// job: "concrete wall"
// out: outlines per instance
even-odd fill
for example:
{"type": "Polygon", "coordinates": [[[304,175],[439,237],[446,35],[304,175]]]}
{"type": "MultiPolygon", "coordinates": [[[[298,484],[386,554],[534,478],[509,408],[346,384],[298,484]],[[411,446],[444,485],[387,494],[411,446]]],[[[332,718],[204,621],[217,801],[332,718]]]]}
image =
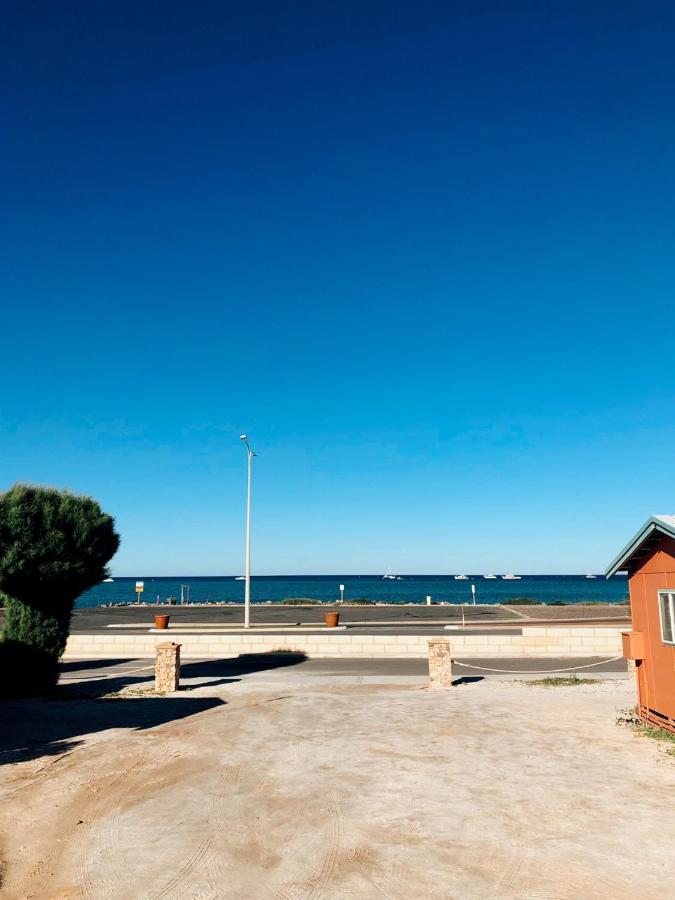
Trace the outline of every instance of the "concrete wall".
{"type": "Polygon", "coordinates": [[[189,633],[177,632],[126,634],[71,634],[66,649],[65,657],[131,658],[154,656],[155,644],[171,639],[182,644],[181,658],[214,658],[233,657],[241,654],[286,650],[302,652],[311,657],[402,658],[426,657],[428,638],[444,636],[450,640],[453,658],[536,657],[575,657],[596,656],[611,657],[621,655],[621,632],[625,626],[522,627],[522,634],[464,635],[449,631],[421,634],[370,635],[354,632],[299,634],[189,633]]]}

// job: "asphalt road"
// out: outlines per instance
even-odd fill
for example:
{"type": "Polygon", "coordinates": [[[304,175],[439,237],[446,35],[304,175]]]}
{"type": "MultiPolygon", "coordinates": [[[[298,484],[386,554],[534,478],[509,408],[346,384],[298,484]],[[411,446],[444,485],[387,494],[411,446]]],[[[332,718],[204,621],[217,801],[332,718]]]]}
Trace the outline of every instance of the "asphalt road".
{"type": "MultiPolygon", "coordinates": [[[[187,660],[181,665],[181,683],[189,688],[253,679],[276,680],[327,680],[334,679],[368,683],[373,681],[426,683],[428,679],[428,661],[424,659],[343,659],[307,658],[302,654],[249,654],[221,660],[187,660]]],[[[536,677],[554,670],[573,673],[576,668],[579,677],[627,677],[626,660],[605,661],[601,658],[581,658],[539,659],[508,658],[490,659],[469,659],[453,662],[453,673],[459,682],[484,677],[496,680],[506,680],[523,677],[520,673],[536,677]]],[[[154,661],[150,658],[120,660],[69,660],[61,664],[61,688],[95,694],[109,693],[134,684],[149,686],[154,678],[154,661]]]]}
{"type": "MultiPolygon", "coordinates": [[[[461,622],[463,613],[466,622],[479,626],[512,623],[517,626],[541,621],[550,624],[572,621],[606,624],[608,620],[630,624],[629,611],[627,606],[590,606],[572,605],[564,607],[546,606],[460,606],[456,605],[438,606],[409,605],[367,606],[343,606],[292,607],[277,605],[252,605],[252,622],[286,626],[304,623],[322,623],[326,611],[339,611],[341,623],[373,625],[377,627],[397,623],[422,626],[461,622]]],[[[191,625],[203,623],[236,624],[243,622],[243,609],[242,605],[191,607],[149,605],[137,607],[117,607],[77,609],[73,612],[71,631],[91,633],[105,628],[109,625],[132,625],[151,624],[153,615],[158,612],[171,614],[171,625],[191,625]]],[[[0,628],[4,619],[0,609],[0,628]]]]}

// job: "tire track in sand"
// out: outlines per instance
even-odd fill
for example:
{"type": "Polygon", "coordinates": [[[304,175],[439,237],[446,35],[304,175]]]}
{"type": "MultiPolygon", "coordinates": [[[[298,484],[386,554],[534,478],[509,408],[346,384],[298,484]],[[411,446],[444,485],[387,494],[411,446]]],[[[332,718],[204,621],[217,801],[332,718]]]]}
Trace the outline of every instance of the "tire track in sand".
{"type": "Polygon", "coordinates": [[[76,748],[66,752],[47,763],[32,776],[27,776],[27,779],[21,784],[0,794],[0,801],[18,794],[28,789],[60,776],[64,774],[63,767],[57,769],[59,771],[54,771],[62,762],[77,753],[81,753],[84,748],[76,748]]]}
{"type": "Polygon", "coordinates": [[[88,824],[88,834],[85,838],[82,854],[76,866],[77,883],[85,897],[95,897],[110,896],[110,886],[117,886],[120,873],[119,868],[112,860],[110,850],[114,845],[111,820],[119,818],[119,804],[131,791],[134,779],[146,766],[145,759],[138,759],[105,786],[101,795],[93,807],[88,824]],[[102,833],[95,838],[93,849],[90,845],[92,828],[104,817],[102,833]],[[92,869],[96,871],[97,877],[92,877],[92,869]]]}
{"type": "MultiPolygon", "coordinates": [[[[149,895],[150,900],[159,900],[172,894],[180,890],[191,877],[194,869],[203,861],[209,850],[213,841],[213,835],[209,834],[208,836],[202,839],[194,850],[188,857],[173,877],[157,892],[149,895]]],[[[211,892],[215,891],[214,885],[210,884],[208,886],[211,892]]],[[[205,867],[205,871],[208,871],[208,867],[205,867]]]]}
{"type": "Polygon", "coordinates": [[[275,895],[281,900],[319,900],[323,895],[334,873],[338,854],[342,840],[342,829],[340,809],[335,794],[330,794],[326,800],[326,808],[329,822],[328,827],[328,845],[321,864],[318,874],[302,873],[276,890],[275,895]]]}

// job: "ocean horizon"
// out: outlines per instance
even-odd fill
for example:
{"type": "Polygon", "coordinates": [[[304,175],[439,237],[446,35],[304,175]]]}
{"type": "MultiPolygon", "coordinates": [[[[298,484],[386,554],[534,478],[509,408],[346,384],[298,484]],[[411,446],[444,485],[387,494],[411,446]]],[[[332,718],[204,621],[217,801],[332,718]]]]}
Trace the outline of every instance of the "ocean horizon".
{"type": "MultiPolygon", "coordinates": [[[[280,603],[289,598],[304,598],[329,602],[340,599],[340,584],[345,584],[344,601],[365,599],[377,603],[426,603],[426,597],[431,595],[433,602],[471,603],[474,584],[477,603],[497,604],[520,597],[550,603],[558,601],[569,603],[593,601],[619,604],[628,598],[627,576],[619,575],[607,580],[601,573],[590,579],[583,575],[522,575],[517,580],[487,579],[482,575],[467,575],[466,579],[458,580],[452,575],[399,575],[393,580],[377,575],[352,575],[255,575],[251,577],[251,599],[253,603],[280,603]]],[[[244,583],[240,576],[146,576],[113,576],[113,581],[101,583],[78,598],[75,608],[87,608],[109,604],[135,602],[135,581],[144,581],[142,601],[146,603],[166,602],[172,598],[180,602],[181,594],[192,603],[244,602],[244,583]]]]}

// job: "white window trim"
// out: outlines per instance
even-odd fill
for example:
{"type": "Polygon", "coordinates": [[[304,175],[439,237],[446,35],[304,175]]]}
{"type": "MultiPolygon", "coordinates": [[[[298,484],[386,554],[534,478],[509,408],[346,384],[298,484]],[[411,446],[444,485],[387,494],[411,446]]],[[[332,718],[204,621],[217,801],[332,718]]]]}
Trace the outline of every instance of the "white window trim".
{"type": "Polygon", "coordinates": [[[664,589],[657,592],[658,602],[658,609],[662,643],[668,646],[675,646],[675,590],[664,589]],[[666,640],[664,634],[664,620],[662,606],[662,598],[664,595],[668,597],[668,609],[670,617],[672,640],[666,640]]]}

